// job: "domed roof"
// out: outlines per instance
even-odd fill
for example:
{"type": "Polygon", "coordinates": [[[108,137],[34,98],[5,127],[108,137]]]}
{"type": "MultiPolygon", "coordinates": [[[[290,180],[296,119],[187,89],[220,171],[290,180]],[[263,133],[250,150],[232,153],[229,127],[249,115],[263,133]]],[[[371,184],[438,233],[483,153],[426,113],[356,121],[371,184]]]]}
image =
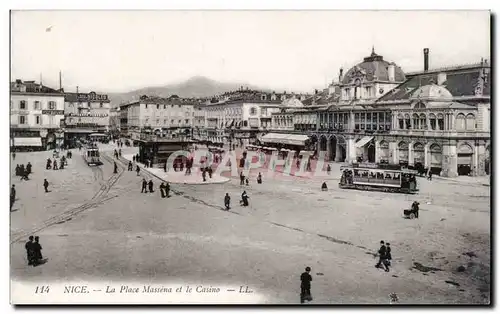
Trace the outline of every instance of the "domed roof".
{"type": "Polygon", "coordinates": [[[379,55],[378,56],[375,52],[373,48],[370,56],[364,58],[364,61],[351,68],[346,74],[342,80],[342,84],[347,84],[351,82],[354,78],[360,75],[364,76],[366,81],[380,80],[381,81],[389,81],[389,73],[388,69],[391,64],[394,65],[394,78],[395,82],[401,82],[405,81],[405,75],[402,69],[398,66],[393,63],[383,60],[383,56],[379,55]]]}
{"type": "Polygon", "coordinates": [[[453,98],[453,96],[444,86],[433,84],[429,84],[431,85],[426,85],[419,88],[412,94],[411,98],[423,99],[440,100],[449,100],[453,98]]]}

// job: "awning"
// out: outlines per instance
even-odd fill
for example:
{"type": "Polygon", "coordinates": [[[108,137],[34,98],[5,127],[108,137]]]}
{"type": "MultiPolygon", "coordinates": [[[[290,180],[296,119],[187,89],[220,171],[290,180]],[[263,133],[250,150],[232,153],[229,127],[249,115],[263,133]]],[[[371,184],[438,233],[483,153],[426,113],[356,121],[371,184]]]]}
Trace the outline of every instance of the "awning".
{"type": "Polygon", "coordinates": [[[274,143],[281,144],[296,145],[301,146],[305,145],[305,141],[308,139],[308,135],[292,134],[291,134],[268,133],[261,138],[261,141],[267,143],[274,143]]]}
{"type": "Polygon", "coordinates": [[[18,147],[21,146],[39,147],[42,146],[42,141],[40,137],[34,137],[32,138],[14,138],[14,146],[18,147]]]}
{"type": "Polygon", "coordinates": [[[374,137],[372,136],[366,136],[364,137],[355,143],[355,147],[359,148],[364,146],[370,142],[374,137]]]}

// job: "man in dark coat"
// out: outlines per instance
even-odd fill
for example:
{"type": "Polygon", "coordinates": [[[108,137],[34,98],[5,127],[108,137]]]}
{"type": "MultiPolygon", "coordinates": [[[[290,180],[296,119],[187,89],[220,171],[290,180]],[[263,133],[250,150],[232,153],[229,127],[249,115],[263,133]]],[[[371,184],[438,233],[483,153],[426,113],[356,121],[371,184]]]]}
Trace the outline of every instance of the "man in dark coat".
{"type": "Polygon", "coordinates": [[[136,156],[134,154],[133,158],[133,162],[137,161],[136,160],[136,156]]]}
{"type": "Polygon", "coordinates": [[[18,176],[20,175],[20,167],[18,163],[15,168],[15,175],[18,176]]]}
{"type": "Polygon", "coordinates": [[[230,197],[228,193],[227,192],[224,198],[224,203],[226,210],[229,210],[230,208],[230,197]]]}
{"type": "Polygon", "coordinates": [[[243,173],[243,170],[240,174],[240,185],[244,185],[245,177],[243,173]]]}
{"type": "Polygon", "coordinates": [[[240,202],[240,205],[245,206],[245,207],[249,205],[248,199],[250,198],[248,196],[245,190],[242,194],[240,202]]]}
{"type": "Polygon", "coordinates": [[[416,201],[414,201],[411,207],[412,207],[413,213],[414,211],[415,218],[419,219],[419,207],[420,203],[416,201]]]}
{"type": "Polygon", "coordinates": [[[170,185],[168,181],[165,186],[165,193],[167,198],[168,198],[170,197],[169,192],[170,194],[170,185]]]}
{"type": "Polygon", "coordinates": [[[304,274],[303,272],[300,277],[301,281],[301,289],[300,300],[302,304],[306,301],[312,301],[312,297],[310,289],[311,289],[311,285],[312,277],[310,274],[311,268],[306,266],[304,274]]]}
{"type": "Polygon", "coordinates": [[[160,189],[161,197],[164,198],[165,198],[165,185],[163,181],[160,185],[160,189]]]}
{"type": "Polygon", "coordinates": [[[207,171],[209,175],[209,178],[212,178],[213,169],[211,167],[207,167],[207,171]]]}
{"type": "Polygon", "coordinates": [[[202,174],[203,182],[206,182],[206,168],[203,168],[202,170],[202,174]]]}
{"type": "Polygon", "coordinates": [[[141,193],[147,193],[147,183],[146,179],[143,178],[142,182],[142,186],[141,193]]]}
{"type": "Polygon", "coordinates": [[[45,192],[47,193],[49,192],[48,190],[49,184],[47,180],[48,179],[44,179],[44,183],[43,184],[45,192]]]}
{"type": "Polygon", "coordinates": [[[151,193],[152,193],[154,192],[153,187],[153,182],[151,179],[148,184],[150,194],[151,193]]]}
{"type": "Polygon", "coordinates": [[[114,172],[112,173],[117,174],[118,173],[117,169],[117,165],[115,161],[114,163],[114,172]]]}
{"type": "Polygon", "coordinates": [[[25,247],[27,255],[28,265],[33,265],[34,263],[34,246],[33,248],[34,243],[33,241],[34,237],[33,236],[29,236],[29,240],[30,241],[26,242],[25,247]]]}
{"type": "Polygon", "coordinates": [[[12,154],[12,159],[15,160],[16,154],[14,151],[12,154]]]}
{"type": "Polygon", "coordinates": [[[28,175],[32,173],[32,165],[29,161],[26,167],[26,168],[28,175]]]}
{"type": "Polygon", "coordinates": [[[13,184],[10,191],[10,209],[11,211],[14,204],[16,196],[16,192],[15,185],[13,184]]]}
{"type": "Polygon", "coordinates": [[[34,240],[36,241],[33,244],[33,257],[34,261],[33,266],[36,266],[40,264],[43,258],[42,253],[41,254],[42,247],[39,242],[39,238],[37,235],[34,240]]]}
{"type": "Polygon", "coordinates": [[[257,182],[258,184],[262,184],[262,176],[260,172],[259,173],[257,177],[257,182]]]}
{"type": "Polygon", "coordinates": [[[136,167],[136,171],[138,177],[139,176],[140,168],[138,164],[136,167]]]}
{"type": "Polygon", "coordinates": [[[377,264],[376,263],[376,268],[380,268],[381,265],[383,265],[385,269],[386,272],[390,270],[388,268],[385,262],[384,261],[386,260],[387,256],[387,249],[385,245],[384,241],[380,241],[380,244],[381,246],[378,252],[379,258],[379,260],[377,264]]]}
{"type": "Polygon", "coordinates": [[[58,167],[57,160],[54,160],[53,164],[53,168],[51,169],[55,170],[58,170],[58,167]]]}
{"type": "Polygon", "coordinates": [[[51,167],[52,162],[50,158],[48,158],[46,164],[46,168],[47,170],[52,168],[51,167]]]}
{"type": "Polygon", "coordinates": [[[133,170],[133,166],[131,161],[129,161],[128,166],[128,171],[132,171],[133,170]]]}

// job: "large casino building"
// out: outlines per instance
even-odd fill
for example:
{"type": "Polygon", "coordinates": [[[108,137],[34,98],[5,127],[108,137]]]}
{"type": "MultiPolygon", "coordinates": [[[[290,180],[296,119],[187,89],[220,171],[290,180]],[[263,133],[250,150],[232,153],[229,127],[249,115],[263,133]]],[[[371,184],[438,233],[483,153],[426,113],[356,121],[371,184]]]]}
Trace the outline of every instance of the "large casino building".
{"type": "Polygon", "coordinates": [[[429,49],[424,49],[424,66],[422,72],[406,73],[394,63],[385,60],[373,50],[370,56],[344,73],[340,70],[338,81],[332,83],[329,88],[293,106],[284,105],[280,111],[272,114],[272,131],[259,139],[264,144],[286,146],[286,136],[308,135],[308,141],[292,144],[310,146],[313,150],[326,152],[328,160],[340,162],[362,161],[372,163],[387,163],[429,168],[434,173],[450,177],[461,175],[484,175],[490,173],[490,66],[485,59],[479,63],[438,69],[429,69],[429,49]]]}

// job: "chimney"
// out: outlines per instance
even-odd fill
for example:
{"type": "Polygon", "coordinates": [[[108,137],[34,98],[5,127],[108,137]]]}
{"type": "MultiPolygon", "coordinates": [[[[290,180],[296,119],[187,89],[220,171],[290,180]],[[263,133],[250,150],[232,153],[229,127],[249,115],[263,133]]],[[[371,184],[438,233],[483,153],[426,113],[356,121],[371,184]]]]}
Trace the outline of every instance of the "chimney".
{"type": "Polygon", "coordinates": [[[59,75],[59,90],[63,91],[62,90],[62,74],[60,70],[59,75]]]}
{"type": "Polygon", "coordinates": [[[446,83],[447,78],[447,74],[443,72],[441,73],[439,73],[437,79],[437,84],[439,85],[443,85],[445,81],[446,83]]]}
{"type": "Polygon", "coordinates": [[[428,71],[429,67],[429,48],[425,48],[423,49],[424,55],[424,71],[428,71]]]}
{"type": "Polygon", "coordinates": [[[395,82],[395,67],[394,63],[390,63],[388,67],[388,78],[390,82],[395,82]]]}
{"type": "Polygon", "coordinates": [[[343,74],[343,68],[341,67],[339,71],[339,82],[343,81],[342,80],[343,74]]]}

